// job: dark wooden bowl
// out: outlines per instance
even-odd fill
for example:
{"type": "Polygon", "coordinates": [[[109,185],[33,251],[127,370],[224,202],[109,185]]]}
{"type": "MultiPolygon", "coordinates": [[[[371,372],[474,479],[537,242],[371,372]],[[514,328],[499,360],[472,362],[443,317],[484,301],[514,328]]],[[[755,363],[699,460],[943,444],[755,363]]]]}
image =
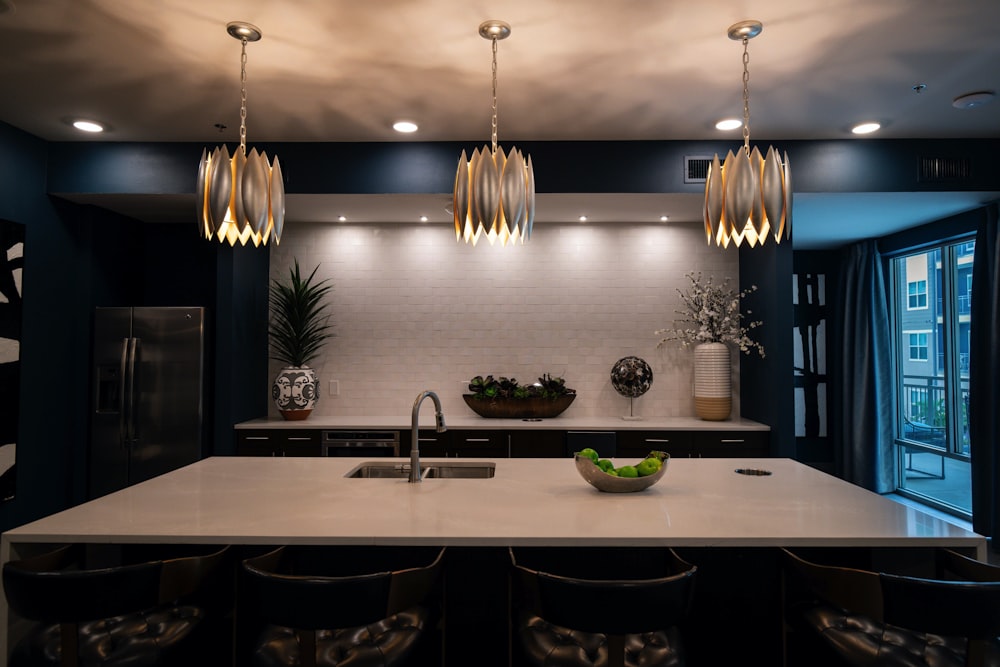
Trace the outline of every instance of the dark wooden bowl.
{"type": "Polygon", "coordinates": [[[490,418],[522,419],[529,418],[550,418],[558,416],[575,400],[575,394],[569,394],[554,398],[527,398],[523,399],[501,398],[477,398],[472,394],[464,394],[463,398],[468,406],[481,417],[490,418]]]}

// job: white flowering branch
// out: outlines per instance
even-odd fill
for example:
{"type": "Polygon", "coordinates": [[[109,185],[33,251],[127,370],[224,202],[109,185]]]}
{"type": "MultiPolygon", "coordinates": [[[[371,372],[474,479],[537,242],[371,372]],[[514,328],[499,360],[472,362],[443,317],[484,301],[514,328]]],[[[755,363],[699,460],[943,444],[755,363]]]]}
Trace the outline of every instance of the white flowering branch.
{"type": "MultiPolygon", "coordinates": [[[[721,285],[714,285],[711,276],[703,284],[701,273],[687,273],[692,286],[685,292],[677,289],[686,309],[674,311],[683,317],[674,322],[675,327],[661,329],[653,332],[663,337],[658,344],[658,348],[671,341],[678,341],[683,346],[714,342],[736,345],[744,354],[749,354],[752,349],[756,349],[761,357],[765,356],[764,347],[749,336],[750,330],[762,325],[762,321],[747,321],[744,325],[744,316],[740,311],[740,300],[758,289],[756,285],[738,292],[729,287],[730,279],[726,277],[721,285]]],[[[747,315],[752,313],[747,309],[747,315]]]]}

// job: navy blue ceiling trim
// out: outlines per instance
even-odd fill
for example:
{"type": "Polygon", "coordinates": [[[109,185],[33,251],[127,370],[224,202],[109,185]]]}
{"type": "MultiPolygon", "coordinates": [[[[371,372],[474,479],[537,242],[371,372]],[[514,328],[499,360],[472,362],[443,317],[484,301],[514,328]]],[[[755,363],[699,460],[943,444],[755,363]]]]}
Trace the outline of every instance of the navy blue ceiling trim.
{"type": "MultiPolygon", "coordinates": [[[[866,140],[794,141],[775,142],[775,148],[789,153],[796,192],[896,192],[997,190],[1000,186],[1000,140],[866,140]],[[968,164],[968,177],[962,180],[923,182],[918,178],[921,158],[962,159],[968,164]]],[[[404,143],[294,143],[254,144],[256,148],[280,157],[288,194],[449,193],[461,150],[470,153],[478,144],[408,142],[404,143]]],[[[669,193],[701,192],[704,186],[682,182],[685,156],[709,156],[739,148],[739,142],[638,141],[634,142],[520,142],[517,147],[532,156],[538,193],[669,193]]],[[[49,194],[192,194],[203,144],[58,142],[49,144],[49,194]]],[[[767,141],[754,141],[754,145],[767,148],[767,141]]]]}

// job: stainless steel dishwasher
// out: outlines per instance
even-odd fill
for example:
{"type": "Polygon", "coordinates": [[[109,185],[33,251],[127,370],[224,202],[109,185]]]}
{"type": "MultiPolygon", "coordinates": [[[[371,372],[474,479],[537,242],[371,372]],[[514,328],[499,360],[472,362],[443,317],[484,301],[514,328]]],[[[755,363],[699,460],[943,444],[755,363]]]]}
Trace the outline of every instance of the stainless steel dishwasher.
{"type": "Polygon", "coordinates": [[[368,431],[324,430],[322,436],[322,455],[327,456],[354,457],[392,457],[399,456],[400,431],[368,431]]]}

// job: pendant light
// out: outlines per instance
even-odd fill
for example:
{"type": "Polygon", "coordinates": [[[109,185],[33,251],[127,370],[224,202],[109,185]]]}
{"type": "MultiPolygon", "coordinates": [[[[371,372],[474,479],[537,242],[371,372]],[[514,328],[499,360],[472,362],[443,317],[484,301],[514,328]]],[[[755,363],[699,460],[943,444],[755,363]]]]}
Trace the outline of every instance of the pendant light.
{"type": "Polygon", "coordinates": [[[726,248],[732,240],[738,247],[745,239],[751,247],[764,244],[771,233],[776,243],[790,236],[792,205],[791,177],[787,152],[782,159],[773,147],[769,147],[764,158],[755,146],[751,151],[749,133],[749,70],[748,41],[762,32],[762,23],[750,20],[733,24],[728,31],[729,38],[743,43],[743,96],[744,114],[743,131],[744,147],[735,154],[730,150],[721,165],[717,153],[709,167],[705,191],[704,221],[707,241],[726,248]]]}
{"type": "Polygon", "coordinates": [[[285,201],[283,182],[279,160],[275,156],[272,167],[265,152],[258,153],[254,148],[247,156],[246,149],[246,47],[248,42],[260,40],[262,35],[257,27],[245,22],[229,22],[227,32],[242,43],[241,73],[240,146],[231,157],[225,145],[217,147],[209,154],[207,147],[203,152],[198,173],[196,192],[198,207],[199,227],[206,239],[227,242],[234,247],[238,241],[243,246],[250,240],[255,246],[266,245],[272,237],[275,244],[279,243],[284,221],[285,201]]]}
{"type": "Polygon", "coordinates": [[[481,234],[485,234],[491,245],[498,239],[504,247],[508,241],[524,241],[530,237],[535,209],[535,192],[533,170],[530,155],[526,159],[514,146],[506,156],[497,139],[497,42],[510,36],[511,27],[503,21],[491,20],[479,25],[479,35],[492,41],[492,145],[474,150],[470,160],[463,149],[458,165],[453,198],[456,239],[475,245],[481,234]]]}

